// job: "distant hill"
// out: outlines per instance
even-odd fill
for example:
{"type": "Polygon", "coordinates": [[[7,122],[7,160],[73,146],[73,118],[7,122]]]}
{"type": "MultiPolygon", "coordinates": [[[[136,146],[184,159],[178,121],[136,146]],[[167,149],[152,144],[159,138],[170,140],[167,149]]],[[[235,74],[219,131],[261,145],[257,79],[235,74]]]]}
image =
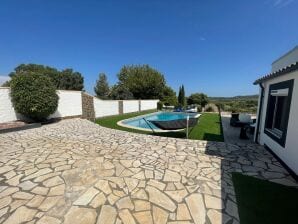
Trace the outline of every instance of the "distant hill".
{"type": "Polygon", "coordinates": [[[258,95],[246,95],[244,96],[224,97],[209,97],[210,102],[220,105],[222,111],[241,112],[256,113],[257,109],[258,99],[258,95]]]}
{"type": "Polygon", "coordinates": [[[257,102],[259,95],[257,94],[255,95],[248,95],[242,96],[226,97],[208,97],[210,101],[241,101],[254,100],[252,101],[256,100],[257,102]]]}

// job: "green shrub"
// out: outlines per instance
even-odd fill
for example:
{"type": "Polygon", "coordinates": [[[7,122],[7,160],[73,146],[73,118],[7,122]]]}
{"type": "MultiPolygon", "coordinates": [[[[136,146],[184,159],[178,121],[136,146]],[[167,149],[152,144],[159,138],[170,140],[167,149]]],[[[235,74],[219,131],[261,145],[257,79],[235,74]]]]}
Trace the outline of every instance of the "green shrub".
{"type": "Polygon", "coordinates": [[[200,105],[196,105],[197,109],[197,112],[202,112],[202,106],[200,105]]]}
{"type": "Polygon", "coordinates": [[[219,110],[224,111],[225,109],[225,105],[222,103],[215,103],[215,104],[219,110]]]}
{"type": "Polygon", "coordinates": [[[208,105],[207,107],[206,105],[205,112],[214,112],[214,111],[213,107],[208,105]]]}
{"type": "Polygon", "coordinates": [[[46,119],[48,116],[56,111],[58,104],[58,95],[56,94],[56,90],[51,80],[46,76],[34,73],[28,73],[26,74],[18,75],[14,76],[11,80],[11,96],[13,105],[16,111],[21,114],[25,116],[34,120],[39,121],[46,119]]]}
{"type": "Polygon", "coordinates": [[[240,112],[240,109],[239,108],[231,107],[231,111],[232,113],[236,113],[240,112]]]}
{"type": "Polygon", "coordinates": [[[158,103],[157,101],[157,108],[158,110],[162,110],[163,106],[163,102],[159,101],[158,103]]]}

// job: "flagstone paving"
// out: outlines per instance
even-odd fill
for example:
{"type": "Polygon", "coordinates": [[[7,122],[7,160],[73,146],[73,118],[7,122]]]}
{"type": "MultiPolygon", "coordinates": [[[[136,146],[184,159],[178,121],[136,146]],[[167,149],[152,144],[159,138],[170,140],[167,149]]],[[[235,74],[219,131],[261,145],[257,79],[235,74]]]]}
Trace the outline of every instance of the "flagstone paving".
{"type": "Polygon", "coordinates": [[[231,179],[231,172],[238,172],[294,186],[295,182],[281,166],[263,147],[253,144],[232,145],[232,144],[158,137],[136,134],[104,128],[85,120],[77,119],[72,119],[34,129],[0,135],[0,223],[35,223],[40,224],[49,223],[84,224],[95,223],[100,224],[169,223],[173,224],[204,223],[239,223],[239,219],[233,185],[231,179]]]}

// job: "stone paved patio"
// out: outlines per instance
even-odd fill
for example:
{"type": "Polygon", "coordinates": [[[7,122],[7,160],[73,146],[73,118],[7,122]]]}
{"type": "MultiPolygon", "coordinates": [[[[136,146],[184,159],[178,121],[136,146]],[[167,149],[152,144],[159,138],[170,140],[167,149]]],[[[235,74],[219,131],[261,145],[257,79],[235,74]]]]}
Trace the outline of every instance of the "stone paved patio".
{"type": "Polygon", "coordinates": [[[230,144],[158,137],[135,134],[104,128],[85,120],[77,119],[72,119],[34,129],[0,135],[0,223],[64,223],[68,224],[83,223],[96,223],[100,224],[121,223],[159,223],[183,224],[192,223],[239,223],[237,208],[231,176],[231,172],[235,171],[262,178],[291,185],[296,185],[294,181],[273,157],[260,146],[251,144],[234,145],[230,144]]]}

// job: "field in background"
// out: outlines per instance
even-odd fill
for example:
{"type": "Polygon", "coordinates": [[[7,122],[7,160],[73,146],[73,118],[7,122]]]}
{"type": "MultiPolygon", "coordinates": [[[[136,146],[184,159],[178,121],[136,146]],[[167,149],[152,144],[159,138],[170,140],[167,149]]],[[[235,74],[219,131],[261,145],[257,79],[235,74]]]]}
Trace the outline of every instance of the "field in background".
{"type": "Polygon", "coordinates": [[[256,114],[257,110],[258,100],[258,95],[247,95],[249,96],[245,96],[225,97],[209,97],[210,102],[220,106],[220,107],[222,111],[239,112],[246,112],[256,114]]]}

